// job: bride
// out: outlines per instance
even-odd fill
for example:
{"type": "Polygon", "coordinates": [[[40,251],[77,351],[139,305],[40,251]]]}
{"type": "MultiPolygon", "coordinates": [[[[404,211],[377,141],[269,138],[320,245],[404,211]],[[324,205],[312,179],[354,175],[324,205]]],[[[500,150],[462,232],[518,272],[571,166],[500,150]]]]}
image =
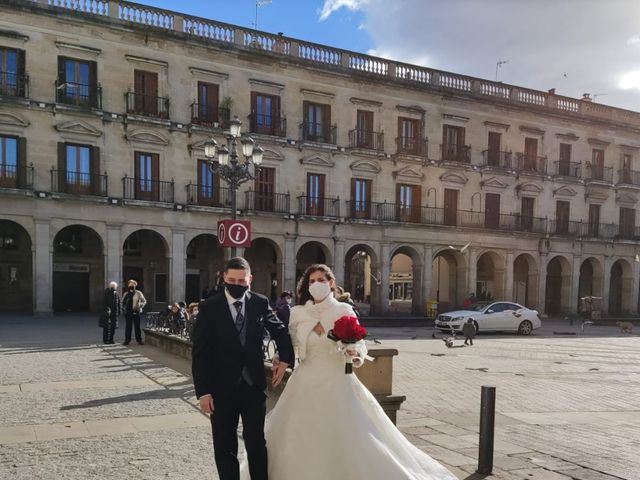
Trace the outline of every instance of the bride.
{"type": "MultiPolygon", "coordinates": [[[[334,274],[326,265],[317,264],[308,267],[298,285],[298,295],[303,305],[292,308],[289,327],[293,343],[297,349],[300,364],[291,377],[283,393],[266,421],[265,434],[267,442],[269,479],[278,480],[456,480],[455,476],[437,462],[409,442],[389,419],[373,396],[354,375],[345,374],[345,357],[337,351],[335,342],[326,337],[337,319],[344,315],[355,316],[351,306],[337,301],[332,293],[336,286],[334,274]]],[[[242,474],[243,479],[249,478],[245,463],[242,474]]],[[[362,363],[362,358],[355,358],[354,366],[362,363]]]]}

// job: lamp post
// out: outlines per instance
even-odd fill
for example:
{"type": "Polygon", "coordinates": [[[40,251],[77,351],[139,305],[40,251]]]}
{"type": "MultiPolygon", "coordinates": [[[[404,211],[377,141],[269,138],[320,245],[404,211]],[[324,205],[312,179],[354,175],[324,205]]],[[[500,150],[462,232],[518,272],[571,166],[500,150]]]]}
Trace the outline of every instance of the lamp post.
{"type": "MultiPolygon", "coordinates": [[[[232,221],[237,219],[236,196],[238,187],[248,181],[253,180],[259,171],[259,167],[262,162],[264,150],[249,136],[241,134],[242,123],[237,116],[231,120],[229,132],[226,136],[227,145],[219,146],[212,136],[204,143],[204,152],[209,167],[213,174],[224,180],[231,192],[232,212],[232,221]],[[244,160],[240,160],[237,149],[238,140],[241,144],[244,160]],[[253,174],[250,168],[253,164],[253,174]]],[[[236,256],[236,246],[231,246],[231,258],[236,256]]]]}

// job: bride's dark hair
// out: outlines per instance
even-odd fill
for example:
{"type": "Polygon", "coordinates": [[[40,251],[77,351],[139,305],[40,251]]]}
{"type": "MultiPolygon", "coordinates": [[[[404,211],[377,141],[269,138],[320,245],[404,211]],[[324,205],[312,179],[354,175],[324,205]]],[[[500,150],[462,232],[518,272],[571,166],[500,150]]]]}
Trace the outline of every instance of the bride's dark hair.
{"type": "Polygon", "coordinates": [[[331,269],[327,265],[321,264],[313,264],[307,268],[298,283],[296,292],[297,294],[299,303],[303,305],[312,298],[309,292],[309,279],[311,274],[320,271],[324,273],[325,277],[328,281],[333,280],[335,281],[335,276],[331,269]]]}

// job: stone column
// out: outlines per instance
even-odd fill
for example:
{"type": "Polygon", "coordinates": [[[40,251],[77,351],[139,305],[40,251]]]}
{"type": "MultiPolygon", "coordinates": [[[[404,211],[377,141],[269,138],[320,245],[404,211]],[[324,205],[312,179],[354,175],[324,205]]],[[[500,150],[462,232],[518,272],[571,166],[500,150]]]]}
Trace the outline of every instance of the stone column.
{"type": "Polygon", "coordinates": [[[50,237],[50,221],[35,220],[35,237],[33,251],[33,270],[35,303],[34,314],[39,315],[52,315],[52,253],[53,249],[50,237]]]}
{"type": "MultiPolygon", "coordinates": [[[[337,284],[348,290],[348,286],[344,285],[345,278],[345,263],[344,254],[345,256],[344,247],[345,243],[344,240],[338,238],[334,238],[334,256],[333,269],[336,279],[337,284]]],[[[351,292],[352,296],[355,292],[351,292]]]]}
{"type": "Polygon", "coordinates": [[[186,270],[186,256],[185,233],[183,230],[172,230],[171,259],[170,258],[171,266],[170,270],[171,274],[171,294],[170,301],[179,301],[184,300],[185,296],[186,270]]]}
{"type": "Polygon", "coordinates": [[[513,302],[514,300],[515,302],[513,289],[514,283],[514,256],[512,252],[507,252],[506,256],[505,267],[506,270],[505,275],[505,289],[504,287],[505,300],[513,302]]]}
{"type": "Polygon", "coordinates": [[[121,287],[126,279],[122,279],[122,258],[123,242],[121,236],[122,225],[118,224],[107,224],[107,234],[105,275],[106,275],[105,284],[114,280],[121,287]]]}
{"type": "Polygon", "coordinates": [[[601,312],[603,315],[609,313],[609,300],[610,290],[611,268],[613,263],[613,259],[608,256],[604,258],[603,273],[603,282],[601,308],[601,312]]]}
{"type": "Polygon", "coordinates": [[[379,269],[380,291],[378,300],[377,313],[383,315],[387,313],[389,309],[389,297],[390,275],[390,266],[391,261],[390,256],[390,245],[387,243],[381,243],[379,269]]]}
{"type": "Polygon", "coordinates": [[[574,255],[573,260],[571,282],[571,300],[569,312],[572,314],[578,313],[580,272],[582,262],[582,258],[578,255],[574,255]]]}
{"type": "Polygon", "coordinates": [[[422,286],[423,302],[426,309],[426,303],[430,298],[431,291],[432,287],[432,278],[433,256],[433,247],[430,245],[424,245],[424,256],[422,274],[422,286]]]}
{"type": "Polygon", "coordinates": [[[284,266],[284,281],[283,290],[295,291],[296,275],[296,253],[295,246],[296,236],[286,234],[285,237],[284,266]]]}
{"type": "Polygon", "coordinates": [[[538,284],[538,302],[537,309],[539,314],[541,318],[546,318],[546,292],[547,260],[547,254],[540,254],[540,262],[538,284]]]}
{"type": "Polygon", "coordinates": [[[631,313],[635,315],[638,313],[638,297],[640,290],[640,263],[633,261],[632,264],[632,275],[631,308],[631,313]]]}
{"type": "Polygon", "coordinates": [[[471,292],[475,292],[477,297],[481,292],[476,292],[477,274],[477,250],[474,248],[469,248],[468,271],[468,278],[467,287],[464,292],[458,292],[459,298],[455,299],[455,304],[459,304],[463,298],[467,296],[471,292]]]}

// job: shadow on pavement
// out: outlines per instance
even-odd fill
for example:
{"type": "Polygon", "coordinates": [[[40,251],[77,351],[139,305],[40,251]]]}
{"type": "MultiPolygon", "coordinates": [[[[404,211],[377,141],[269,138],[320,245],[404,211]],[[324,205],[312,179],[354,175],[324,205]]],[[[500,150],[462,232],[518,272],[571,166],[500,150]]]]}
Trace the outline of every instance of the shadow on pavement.
{"type": "Polygon", "coordinates": [[[60,411],[99,407],[112,404],[149,400],[179,398],[187,400],[194,396],[194,391],[193,386],[180,388],[165,388],[156,390],[149,392],[143,392],[93,400],[88,401],[81,404],[71,405],[67,405],[60,407],[60,411]]]}

